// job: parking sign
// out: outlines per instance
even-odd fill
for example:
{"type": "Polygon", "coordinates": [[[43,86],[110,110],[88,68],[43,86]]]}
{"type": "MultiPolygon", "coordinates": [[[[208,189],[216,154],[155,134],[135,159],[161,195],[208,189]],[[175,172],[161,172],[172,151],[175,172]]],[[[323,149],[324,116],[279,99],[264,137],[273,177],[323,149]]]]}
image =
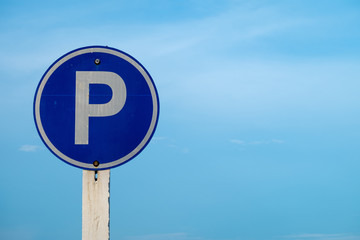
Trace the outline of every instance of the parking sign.
{"type": "Polygon", "coordinates": [[[116,167],[130,160],[136,156],[144,149],[151,139],[156,128],[159,114],[159,100],[155,84],[146,69],[135,59],[129,55],[114,48],[98,46],[91,46],[74,50],[64,55],[52,64],[43,76],[37,88],[34,101],[34,117],[36,126],[41,139],[51,152],[64,161],[79,168],[93,170],[101,170],[116,167]]]}

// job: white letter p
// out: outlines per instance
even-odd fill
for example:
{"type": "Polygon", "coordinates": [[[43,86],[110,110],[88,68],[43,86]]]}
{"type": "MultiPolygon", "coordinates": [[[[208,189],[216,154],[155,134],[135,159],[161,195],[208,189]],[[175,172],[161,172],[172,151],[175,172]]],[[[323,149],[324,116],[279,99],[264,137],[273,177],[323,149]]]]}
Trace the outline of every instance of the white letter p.
{"type": "Polygon", "coordinates": [[[88,144],[89,126],[89,117],[94,117],[111,116],[117,114],[122,109],[125,104],[127,91],[125,84],[122,78],[117,74],[112,72],[98,71],[77,71],[76,74],[75,112],[75,144],[88,144]],[[112,91],[112,97],[109,102],[102,104],[89,104],[89,84],[104,84],[109,86],[112,91]]]}

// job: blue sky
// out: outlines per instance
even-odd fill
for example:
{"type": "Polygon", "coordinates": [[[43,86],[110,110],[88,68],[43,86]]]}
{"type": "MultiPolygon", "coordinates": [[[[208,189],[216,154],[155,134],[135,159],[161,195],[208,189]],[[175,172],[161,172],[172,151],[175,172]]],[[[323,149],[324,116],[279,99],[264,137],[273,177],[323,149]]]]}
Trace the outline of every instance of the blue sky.
{"type": "Polygon", "coordinates": [[[81,239],[81,203],[82,171],[64,163],[51,154],[42,143],[37,133],[32,115],[33,99],[37,85],[46,69],[60,56],[77,48],[92,45],[105,45],[125,51],[141,62],[152,76],[160,96],[160,116],[157,130],[151,142],[139,156],[126,164],[111,170],[111,208],[110,239],[136,240],[360,240],[360,123],[359,93],[360,81],[360,3],[356,1],[139,1],[15,1],[3,0],[0,4],[0,68],[2,92],[0,96],[1,116],[0,132],[1,165],[0,198],[0,239],[15,240],[81,239]]]}

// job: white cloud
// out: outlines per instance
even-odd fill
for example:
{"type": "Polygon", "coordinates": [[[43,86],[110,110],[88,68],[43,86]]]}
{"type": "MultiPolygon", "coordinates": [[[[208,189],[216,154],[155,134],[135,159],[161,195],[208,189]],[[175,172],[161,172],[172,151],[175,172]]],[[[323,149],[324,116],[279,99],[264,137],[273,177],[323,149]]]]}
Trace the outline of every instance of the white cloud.
{"type": "Polygon", "coordinates": [[[163,234],[150,234],[146,235],[134,236],[125,237],[125,240],[200,240],[203,238],[189,236],[188,234],[184,233],[165,233],[163,234]]]}
{"type": "Polygon", "coordinates": [[[233,143],[241,145],[244,145],[246,143],[242,140],[236,139],[231,139],[229,140],[232,144],[233,143]]]}
{"type": "Polygon", "coordinates": [[[25,226],[20,226],[15,228],[5,229],[4,227],[0,228],[0,239],[12,240],[16,240],[20,239],[25,240],[33,240],[38,239],[37,232],[35,230],[25,226]]]}
{"type": "Polygon", "coordinates": [[[22,145],[19,149],[19,151],[28,152],[35,152],[39,150],[40,148],[41,150],[41,147],[36,145],[22,145]]]}
{"type": "Polygon", "coordinates": [[[264,140],[263,140],[245,141],[237,139],[230,139],[229,142],[232,143],[240,145],[256,145],[273,144],[282,144],[286,142],[283,140],[278,139],[264,140]]]}
{"type": "Polygon", "coordinates": [[[185,154],[189,153],[189,148],[185,147],[182,147],[175,144],[170,144],[167,146],[178,151],[185,154]]]}
{"type": "Polygon", "coordinates": [[[153,137],[153,140],[158,141],[165,140],[168,138],[163,136],[159,136],[157,137],[153,137]]]}
{"type": "Polygon", "coordinates": [[[313,234],[308,234],[304,233],[306,234],[298,234],[283,236],[282,238],[288,239],[301,240],[360,240],[360,236],[348,234],[317,234],[319,233],[313,234]]]}

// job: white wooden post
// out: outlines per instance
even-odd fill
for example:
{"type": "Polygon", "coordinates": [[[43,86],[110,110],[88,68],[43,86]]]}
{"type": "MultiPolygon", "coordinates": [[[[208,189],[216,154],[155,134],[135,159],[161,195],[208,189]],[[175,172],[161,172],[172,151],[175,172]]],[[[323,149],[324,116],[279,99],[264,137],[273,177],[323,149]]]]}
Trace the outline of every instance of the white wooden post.
{"type": "Polygon", "coordinates": [[[82,240],[109,240],[109,201],[110,193],[109,189],[110,179],[110,170],[97,171],[97,175],[94,171],[87,170],[83,170],[83,181],[82,204],[82,240]]]}

